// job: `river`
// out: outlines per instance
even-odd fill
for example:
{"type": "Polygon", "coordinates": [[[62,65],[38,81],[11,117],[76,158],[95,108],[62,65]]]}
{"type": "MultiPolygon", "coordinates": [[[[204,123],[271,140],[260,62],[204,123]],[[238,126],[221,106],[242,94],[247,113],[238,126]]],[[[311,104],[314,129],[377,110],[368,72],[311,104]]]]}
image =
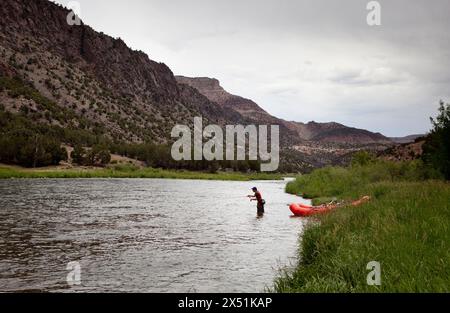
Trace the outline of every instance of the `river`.
{"type": "Polygon", "coordinates": [[[154,179],[17,179],[0,181],[0,292],[261,292],[271,286],[279,268],[296,264],[298,237],[305,223],[304,219],[292,217],[286,203],[306,200],[284,193],[285,181],[268,181],[244,182],[154,179]],[[256,217],[256,204],[245,197],[256,185],[266,200],[266,214],[261,218],[256,217]],[[70,261],[80,265],[80,285],[68,285],[66,278],[72,269],[66,267],[70,261]]]}

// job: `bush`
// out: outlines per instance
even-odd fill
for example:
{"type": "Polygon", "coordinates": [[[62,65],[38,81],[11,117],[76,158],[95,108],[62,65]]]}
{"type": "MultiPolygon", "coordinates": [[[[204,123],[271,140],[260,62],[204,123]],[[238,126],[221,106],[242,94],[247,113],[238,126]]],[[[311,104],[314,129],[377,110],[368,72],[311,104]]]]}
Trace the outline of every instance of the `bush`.
{"type": "Polygon", "coordinates": [[[111,155],[107,147],[102,145],[97,145],[93,146],[90,150],[85,149],[79,145],[76,145],[72,153],[72,162],[79,165],[97,166],[98,165],[104,166],[108,164],[111,160],[111,155]]]}
{"type": "Polygon", "coordinates": [[[364,166],[374,162],[375,160],[375,156],[374,156],[370,153],[366,151],[357,151],[353,156],[351,164],[353,166],[364,166]]]}
{"type": "Polygon", "coordinates": [[[25,105],[22,105],[19,110],[23,115],[28,115],[30,110],[29,111],[29,107],[25,105]]]}

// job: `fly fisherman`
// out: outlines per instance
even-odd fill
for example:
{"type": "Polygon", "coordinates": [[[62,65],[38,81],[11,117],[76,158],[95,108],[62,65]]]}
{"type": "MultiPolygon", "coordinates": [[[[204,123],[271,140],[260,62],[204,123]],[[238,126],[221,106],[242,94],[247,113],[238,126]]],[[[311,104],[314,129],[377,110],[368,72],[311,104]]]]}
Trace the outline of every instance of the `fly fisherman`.
{"type": "Polygon", "coordinates": [[[265,201],[262,197],[261,193],[258,191],[256,187],[253,187],[252,190],[254,193],[254,195],[249,195],[250,201],[257,201],[257,214],[258,216],[262,216],[264,213],[264,207],[265,201]]]}

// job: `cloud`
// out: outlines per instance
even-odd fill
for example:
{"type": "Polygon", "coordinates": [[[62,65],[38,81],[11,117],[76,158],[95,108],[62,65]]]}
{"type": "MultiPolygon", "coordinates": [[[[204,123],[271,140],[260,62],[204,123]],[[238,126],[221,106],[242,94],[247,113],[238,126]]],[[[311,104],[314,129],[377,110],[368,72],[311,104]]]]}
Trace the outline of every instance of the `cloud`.
{"type": "Polygon", "coordinates": [[[331,81],[338,84],[348,85],[365,86],[386,85],[390,85],[397,84],[410,80],[412,78],[407,73],[401,72],[391,68],[387,67],[367,67],[362,69],[356,70],[355,69],[339,70],[333,73],[331,73],[330,80],[331,81]]]}

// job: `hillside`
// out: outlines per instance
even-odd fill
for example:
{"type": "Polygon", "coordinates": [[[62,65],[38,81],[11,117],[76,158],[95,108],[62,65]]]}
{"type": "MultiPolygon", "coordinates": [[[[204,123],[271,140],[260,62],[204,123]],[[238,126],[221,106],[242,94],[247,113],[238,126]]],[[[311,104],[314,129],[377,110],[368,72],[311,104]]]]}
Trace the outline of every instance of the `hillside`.
{"type": "Polygon", "coordinates": [[[423,145],[425,144],[426,138],[424,137],[417,137],[413,142],[405,143],[400,144],[380,152],[378,156],[382,159],[386,160],[395,161],[408,161],[417,159],[421,157],[423,153],[423,145]]]}
{"type": "MultiPolygon", "coordinates": [[[[334,123],[302,123],[285,121],[269,114],[251,100],[228,93],[220,85],[218,79],[175,77],[170,68],[149,58],[145,53],[128,48],[123,40],[97,32],[87,25],[67,25],[66,17],[70,11],[61,6],[45,0],[4,0],[0,9],[0,100],[1,108],[0,125],[4,140],[2,146],[16,145],[16,150],[20,149],[20,141],[37,142],[36,132],[46,138],[41,145],[45,147],[42,157],[46,157],[50,148],[54,150],[58,141],[71,146],[79,144],[86,146],[101,144],[117,148],[115,152],[129,153],[129,149],[118,149],[116,145],[131,144],[170,144],[170,130],[174,125],[180,123],[192,126],[194,116],[202,116],[205,124],[280,124],[281,160],[283,168],[288,171],[308,170],[314,167],[342,162],[342,157],[357,150],[369,148],[378,151],[390,146],[391,142],[384,136],[334,123]]],[[[167,160],[167,152],[152,157],[160,160],[167,160]]]]}

